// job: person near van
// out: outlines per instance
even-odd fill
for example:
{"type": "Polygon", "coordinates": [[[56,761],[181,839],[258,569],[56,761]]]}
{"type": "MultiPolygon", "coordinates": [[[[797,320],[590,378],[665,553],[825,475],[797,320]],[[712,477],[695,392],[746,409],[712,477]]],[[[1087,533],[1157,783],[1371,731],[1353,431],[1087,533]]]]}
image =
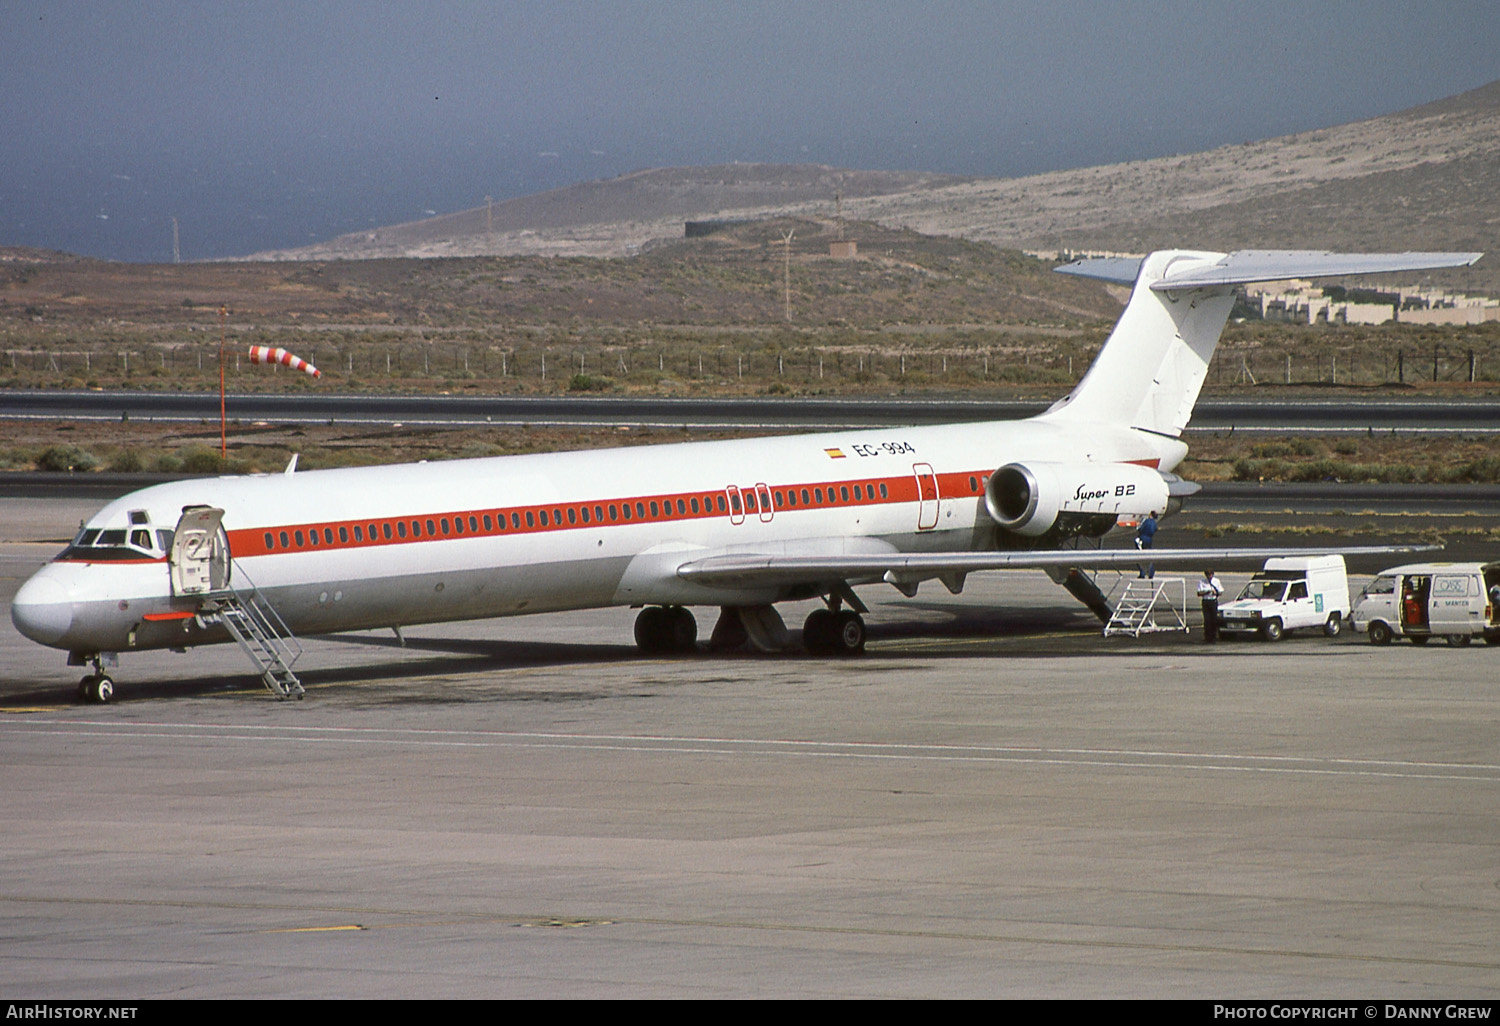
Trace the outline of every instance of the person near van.
{"type": "MultiPolygon", "coordinates": [[[[1152,548],[1158,527],[1157,522],[1158,511],[1153,511],[1139,524],[1135,541],[1136,547],[1142,550],[1148,550],[1152,548]]],[[[1154,564],[1143,564],[1138,567],[1138,578],[1154,579],[1154,564]]]]}
{"type": "Polygon", "coordinates": [[[1204,643],[1216,643],[1218,635],[1217,615],[1219,598],[1224,590],[1222,583],[1211,569],[1206,569],[1202,579],[1198,581],[1196,590],[1201,602],[1204,621],[1204,643]]]}
{"type": "Polygon", "coordinates": [[[1500,581],[1491,586],[1488,593],[1491,609],[1491,622],[1500,624],[1500,581]]]}

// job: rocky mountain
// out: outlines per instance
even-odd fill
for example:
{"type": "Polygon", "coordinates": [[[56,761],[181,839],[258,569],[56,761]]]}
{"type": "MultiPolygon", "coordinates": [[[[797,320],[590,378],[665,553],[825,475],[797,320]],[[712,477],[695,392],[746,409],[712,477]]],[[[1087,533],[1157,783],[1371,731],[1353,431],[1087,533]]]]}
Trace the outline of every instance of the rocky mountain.
{"type": "Polygon", "coordinates": [[[626,255],[657,239],[682,237],[684,220],[794,216],[832,219],[838,194],[844,215],[935,235],[952,236],[1029,250],[1094,249],[1136,252],[1166,246],[1209,248],[1462,249],[1496,253],[1473,269],[1445,274],[1447,284],[1500,291],[1500,81],[1457,96],[1387,116],[1204,152],[1005,179],[966,179],[934,174],[854,171],[817,166],[744,164],[649,170],[340,238],[298,249],[255,254],[253,259],[314,259],[497,254],[626,255]]]}

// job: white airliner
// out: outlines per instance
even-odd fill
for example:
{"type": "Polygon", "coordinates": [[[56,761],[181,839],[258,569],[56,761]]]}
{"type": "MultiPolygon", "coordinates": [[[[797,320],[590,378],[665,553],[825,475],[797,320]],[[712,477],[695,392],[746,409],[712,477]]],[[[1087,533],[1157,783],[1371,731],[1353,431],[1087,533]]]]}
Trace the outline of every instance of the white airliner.
{"type": "MultiPolygon", "coordinates": [[[[1173,512],[1197,487],[1171,474],[1188,451],[1181,439],[1240,283],[1468,265],[1480,253],[1337,254],[1299,251],[1159,252],[1140,260],[1084,261],[1059,270],[1132,285],[1133,293],[1106,345],[1073,391],[1043,414],[1025,421],[868,430],[717,442],[193,480],[149,487],[112,502],[87,522],[67,549],[22,585],[11,606],[14,625],[30,639],[69,652],[69,664],[94,666],[79,684],[83,698],[107,702],[114,686],[105,670],[121,652],[240,641],[277,694],[302,693],[279,650],[283,637],[616,605],[639,606],[635,640],[647,652],[694,648],[698,628],[688,606],[721,607],[713,641],[776,650],[789,642],[775,602],[821,596],[826,603],[804,623],[803,645],[816,654],[855,654],[865,647],[864,607],[852,587],[884,581],[911,595],[919,582],[936,578],[956,592],[969,572],[1009,567],[1043,568],[1098,610],[1102,598],[1076,570],[1140,563],[1137,550],[1075,547],[1152,514],[1173,512]]],[[[1160,550],[1151,553],[1155,564],[1197,566],[1266,558],[1273,549],[1160,550]]]]}

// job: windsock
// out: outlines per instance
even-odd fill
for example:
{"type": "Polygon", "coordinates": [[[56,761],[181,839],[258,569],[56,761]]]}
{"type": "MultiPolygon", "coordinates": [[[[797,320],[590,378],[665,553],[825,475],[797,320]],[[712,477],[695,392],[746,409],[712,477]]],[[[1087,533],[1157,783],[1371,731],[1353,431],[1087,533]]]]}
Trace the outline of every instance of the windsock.
{"type": "Polygon", "coordinates": [[[280,364],[296,370],[301,370],[315,378],[321,378],[321,372],[313,365],[279,347],[275,348],[264,346],[251,346],[249,350],[249,357],[252,363],[275,364],[280,364]]]}

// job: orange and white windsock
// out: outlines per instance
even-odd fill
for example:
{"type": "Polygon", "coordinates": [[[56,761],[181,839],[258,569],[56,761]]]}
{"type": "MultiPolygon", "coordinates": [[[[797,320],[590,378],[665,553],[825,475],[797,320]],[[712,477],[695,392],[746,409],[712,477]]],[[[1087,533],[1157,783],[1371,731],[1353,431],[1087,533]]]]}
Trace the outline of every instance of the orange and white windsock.
{"type": "Polygon", "coordinates": [[[279,347],[251,346],[249,350],[249,356],[252,363],[263,364],[278,364],[302,371],[315,378],[321,378],[321,373],[315,366],[279,347]]]}

